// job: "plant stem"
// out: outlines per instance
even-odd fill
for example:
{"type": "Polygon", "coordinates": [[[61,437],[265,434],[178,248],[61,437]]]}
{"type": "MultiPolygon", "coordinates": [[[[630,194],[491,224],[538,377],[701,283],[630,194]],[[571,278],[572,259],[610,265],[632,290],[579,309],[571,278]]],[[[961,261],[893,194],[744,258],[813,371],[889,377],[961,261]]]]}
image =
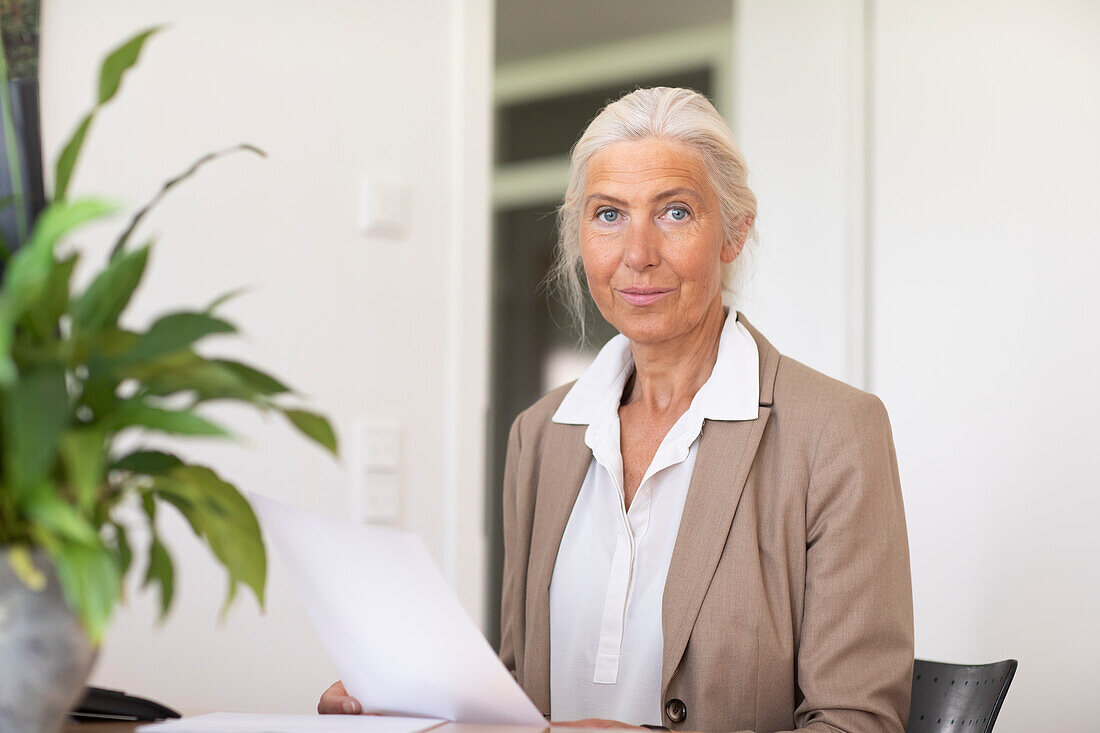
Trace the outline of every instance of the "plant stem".
{"type": "Polygon", "coordinates": [[[17,245],[26,240],[27,232],[26,210],[25,212],[23,181],[19,151],[15,136],[14,121],[8,77],[6,56],[1,33],[0,34],[0,113],[4,130],[4,141],[11,175],[12,191],[14,200],[17,231],[17,245]]]}

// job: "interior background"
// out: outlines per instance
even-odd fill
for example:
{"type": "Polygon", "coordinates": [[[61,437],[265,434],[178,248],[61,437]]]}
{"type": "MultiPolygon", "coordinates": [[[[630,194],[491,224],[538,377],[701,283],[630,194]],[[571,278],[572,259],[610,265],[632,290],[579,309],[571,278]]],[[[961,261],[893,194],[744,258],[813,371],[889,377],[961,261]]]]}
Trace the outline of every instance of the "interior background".
{"type": "MultiPolygon", "coordinates": [[[[503,281],[491,232],[503,208],[538,208],[561,175],[560,160],[524,170],[504,169],[489,132],[496,107],[529,91],[577,90],[578,78],[616,85],[645,56],[675,65],[690,55],[717,58],[714,95],[746,153],[760,205],[756,274],[742,308],[783,353],[882,396],[892,418],[909,521],[919,656],[965,663],[1017,657],[1021,664],[997,730],[1087,730],[1100,586],[1091,529],[1099,508],[1095,415],[1100,403],[1096,379],[1100,206],[1100,6],[1090,2],[1022,0],[751,0],[666,4],[455,0],[328,0],[312,3],[284,0],[53,0],[43,8],[42,133],[49,162],[93,96],[95,64],[118,40],[154,22],[171,21],[93,128],[74,191],[110,194],[136,208],[165,179],[208,150],[246,140],[268,149],[268,160],[238,157],[212,165],[159,208],[144,231],[159,241],[133,317],[140,320],[247,283],[256,289],[227,308],[248,336],[221,349],[273,369],[331,416],[347,446],[354,417],[392,419],[402,428],[403,525],[423,536],[470,612],[488,630],[494,616],[492,426],[511,417],[494,400],[494,304],[503,281]],[[356,230],[356,196],[362,176],[398,178],[411,188],[406,237],[367,237],[356,230]]],[[[224,579],[182,523],[166,516],[165,532],[179,563],[177,605],[165,625],[156,625],[154,598],[135,590],[112,626],[92,679],[186,708],[306,712],[335,674],[277,562],[271,567],[266,614],[246,597],[218,624],[224,579]]],[[[349,512],[349,465],[333,462],[277,424],[222,411],[249,441],[234,445],[189,444],[188,450],[249,489],[336,517],[349,512]]],[[[106,231],[86,236],[90,258],[105,254],[106,231]]],[[[554,361],[559,377],[584,361],[554,361]]]]}

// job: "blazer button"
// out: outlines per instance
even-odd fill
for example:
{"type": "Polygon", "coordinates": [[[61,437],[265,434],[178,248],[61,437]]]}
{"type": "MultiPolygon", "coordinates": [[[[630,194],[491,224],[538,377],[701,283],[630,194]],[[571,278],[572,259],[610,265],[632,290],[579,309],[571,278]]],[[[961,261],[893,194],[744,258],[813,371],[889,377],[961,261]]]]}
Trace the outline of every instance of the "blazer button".
{"type": "Polygon", "coordinates": [[[670,721],[674,723],[681,723],[687,718],[687,710],[686,706],[682,700],[676,698],[672,698],[666,702],[665,708],[665,712],[670,721]]]}

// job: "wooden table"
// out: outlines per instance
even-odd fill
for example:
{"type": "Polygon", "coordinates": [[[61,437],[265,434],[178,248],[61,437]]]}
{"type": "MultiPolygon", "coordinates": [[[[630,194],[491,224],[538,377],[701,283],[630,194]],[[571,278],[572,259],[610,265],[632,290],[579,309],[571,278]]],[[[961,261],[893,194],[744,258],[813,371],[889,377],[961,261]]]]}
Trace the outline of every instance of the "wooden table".
{"type": "MultiPolygon", "coordinates": [[[[550,726],[541,729],[533,727],[483,725],[451,723],[445,723],[434,728],[430,729],[430,733],[538,733],[551,730],[550,726]]],[[[132,733],[143,722],[108,722],[82,723],[70,722],[63,729],[63,733],[132,733]]],[[[552,728],[561,732],[567,730],[571,733],[582,733],[586,731],[595,731],[599,729],[559,728],[552,728]]],[[[602,733],[608,733],[605,729],[602,733]]]]}

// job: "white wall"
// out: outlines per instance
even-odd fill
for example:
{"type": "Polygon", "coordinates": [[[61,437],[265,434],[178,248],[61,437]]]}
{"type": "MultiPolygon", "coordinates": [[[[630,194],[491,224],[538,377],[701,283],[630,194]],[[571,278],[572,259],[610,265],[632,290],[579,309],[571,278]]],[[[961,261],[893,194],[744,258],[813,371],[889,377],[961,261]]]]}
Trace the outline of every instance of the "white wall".
{"type": "Polygon", "coordinates": [[[851,268],[852,260],[862,258],[861,218],[851,216],[852,207],[861,205],[863,161],[849,139],[853,129],[862,130],[860,58],[852,56],[851,8],[857,3],[772,1],[735,4],[734,118],[732,126],[750,167],[750,183],[758,199],[757,227],[760,241],[753,255],[753,275],[738,305],[782,352],[838,379],[861,385],[863,330],[861,316],[862,272],[851,268]]]}
{"type": "MultiPolygon", "coordinates": [[[[261,0],[99,0],[44,3],[42,89],[44,148],[50,162],[93,96],[98,59],[127,35],[150,24],[171,20],[171,28],[150,41],[140,64],[93,128],[73,192],[107,194],[135,207],[200,153],[245,140],[267,149],[268,160],[242,156],[218,162],[173,194],[141,230],[159,240],[131,318],[138,324],[169,308],[201,305],[216,294],[248,283],[254,290],[225,309],[246,334],[215,349],[269,368],[305,393],[309,404],[329,415],[345,440],[353,416],[393,418],[404,428],[405,526],[421,534],[479,623],[483,612],[482,466],[485,402],[486,285],[479,275],[487,256],[491,4],[484,0],[446,3],[441,0],[329,0],[319,3],[261,0]],[[407,239],[397,241],[363,236],[355,231],[357,182],[364,173],[403,179],[412,186],[407,239]]],[[[129,689],[190,709],[310,711],[335,673],[277,561],[270,565],[267,612],[261,617],[251,597],[241,597],[223,624],[217,621],[225,577],[179,520],[164,525],[177,565],[177,603],[166,624],[156,627],[153,597],[136,592],[112,624],[92,679],[95,683],[129,689]]],[[[332,516],[344,516],[349,506],[347,470],[277,422],[226,409],[215,412],[247,438],[233,445],[189,444],[187,454],[210,463],[241,487],[332,516]]],[[[89,260],[102,261],[107,231],[87,236],[89,260]]]]}
{"type": "Polygon", "coordinates": [[[1095,418],[1100,402],[1096,375],[1100,217],[1100,95],[1100,5],[1087,2],[860,2],[856,0],[747,0],[737,3],[738,127],[761,202],[761,264],[756,286],[758,319],[780,348],[823,370],[855,381],[863,360],[866,384],[883,397],[892,417],[908,516],[914,585],[918,657],[970,663],[1016,657],[1021,663],[996,730],[1088,730],[1093,725],[1093,661],[1100,648],[1092,628],[1100,614],[1100,573],[1091,524],[1100,511],[1095,418]],[[839,353],[845,342],[864,354],[844,362],[839,353]],[[853,130],[866,144],[853,145],[853,130]]]}
{"type": "Polygon", "coordinates": [[[1083,2],[876,3],[873,381],[891,411],[905,490],[912,549],[918,653],[926,657],[972,661],[1017,657],[1021,664],[997,731],[1094,729],[1096,716],[1081,702],[1095,698],[1096,621],[1100,618],[1100,572],[1093,520],[1100,515],[1100,480],[1096,465],[1100,387],[1097,381],[1100,244],[1100,5],[1083,2]]]}

